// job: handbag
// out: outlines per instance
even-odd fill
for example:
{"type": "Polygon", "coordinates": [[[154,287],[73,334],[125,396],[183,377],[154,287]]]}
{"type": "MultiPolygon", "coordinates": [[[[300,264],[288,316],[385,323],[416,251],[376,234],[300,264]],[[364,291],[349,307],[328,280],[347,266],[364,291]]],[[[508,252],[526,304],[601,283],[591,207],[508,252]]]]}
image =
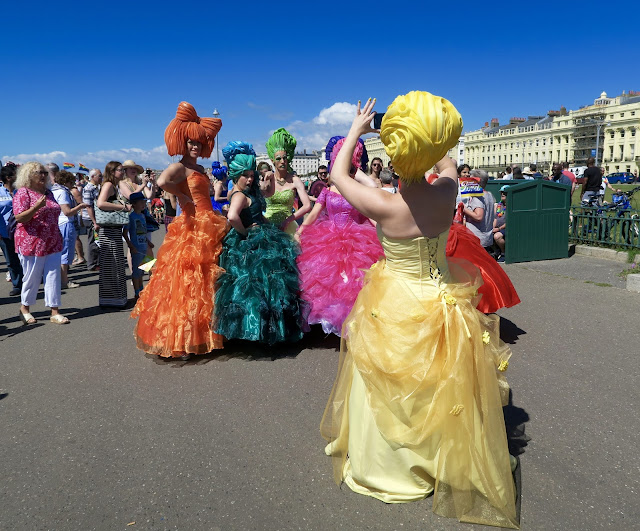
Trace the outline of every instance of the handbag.
{"type": "MultiPolygon", "coordinates": [[[[102,210],[96,205],[94,205],[94,210],[96,222],[100,226],[125,226],[129,224],[129,216],[130,212],[126,211],[106,211],[102,210]]],[[[125,206],[125,202],[120,200],[115,200],[109,203],[125,206]]]]}

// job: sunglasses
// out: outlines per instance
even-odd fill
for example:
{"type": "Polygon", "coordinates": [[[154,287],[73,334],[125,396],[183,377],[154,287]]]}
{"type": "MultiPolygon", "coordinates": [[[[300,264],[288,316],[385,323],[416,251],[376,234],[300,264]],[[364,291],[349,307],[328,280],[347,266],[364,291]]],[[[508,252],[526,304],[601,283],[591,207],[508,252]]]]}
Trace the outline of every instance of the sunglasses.
{"type": "Polygon", "coordinates": [[[318,172],[319,175],[326,175],[329,173],[326,171],[322,172],[318,172]]]}
{"type": "Polygon", "coordinates": [[[373,163],[372,166],[378,167],[382,167],[382,164],[378,163],[373,163]]]}
{"type": "Polygon", "coordinates": [[[275,159],[276,161],[287,160],[288,160],[288,158],[285,154],[285,156],[276,156],[275,159]]]}

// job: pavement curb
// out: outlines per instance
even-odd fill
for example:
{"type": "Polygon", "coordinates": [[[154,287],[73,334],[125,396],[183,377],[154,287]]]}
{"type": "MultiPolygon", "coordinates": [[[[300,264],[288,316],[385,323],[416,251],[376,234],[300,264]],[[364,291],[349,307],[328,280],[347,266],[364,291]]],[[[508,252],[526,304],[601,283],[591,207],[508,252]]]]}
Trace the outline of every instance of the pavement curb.
{"type": "Polygon", "coordinates": [[[628,274],[626,281],[627,282],[626,286],[626,290],[640,293],[640,274],[628,274]]]}
{"type": "Polygon", "coordinates": [[[628,263],[628,253],[625,251],[617,251],[613,249],[609,249],[584,245],[575,245],[575,254],[577,255],[588,256],[596,258],[612,260],[617,262],[628,263]]]}

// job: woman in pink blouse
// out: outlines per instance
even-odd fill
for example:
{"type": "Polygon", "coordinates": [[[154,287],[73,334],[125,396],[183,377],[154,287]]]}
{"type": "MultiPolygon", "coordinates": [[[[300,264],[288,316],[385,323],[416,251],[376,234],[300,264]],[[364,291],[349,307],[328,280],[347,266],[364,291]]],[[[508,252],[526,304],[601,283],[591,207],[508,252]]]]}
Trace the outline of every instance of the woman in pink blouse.
{"type": "Polygon", "coordinates": [[[44,278],[44,293],[45,305],[51,308],[51,322],[64,325],[70,321],[59,313],[61,293],[61,254],[63,242],[58,225],[58,220],[61,210],[52,193],[47,187],[48,172],[39,162],[29,162],[20,166],[15,184],[17,190],[13,199],[13,210],[17,224],[15,234],[15,245],[24,273],[21,297],[20,317],[24,325],[36,324],[36,320],[30,312],[30,306],[35,303],[40,283],[44,278]]]}

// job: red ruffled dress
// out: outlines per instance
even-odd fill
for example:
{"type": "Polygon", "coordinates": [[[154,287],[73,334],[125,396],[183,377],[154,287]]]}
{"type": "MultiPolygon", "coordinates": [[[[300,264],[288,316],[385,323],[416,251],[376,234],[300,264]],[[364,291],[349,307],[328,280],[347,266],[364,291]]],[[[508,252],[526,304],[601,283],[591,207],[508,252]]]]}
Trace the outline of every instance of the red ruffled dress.
{"type": "Polygon", "coordinates": [[[166,357],[178,357],[184,354],[204,354],[223,347],[223,336],[214,333],[212,326],[214,303],[214,287],[218,278],[224,272],[218,265],[219,256],[222,250],[222,240],[228,231],[227,219],[213,211],[210,199],[208,177],[198,172],[194,172],[179,184],[180,191],[194,199],[192,204],[182,205],[182,214],[169,225],[167,234],[159,251],[150,281],[143,291],[130,317],[139,318],[134,333],[138,348],[148,353],[166,357]]]}
{"type": "Polygon", "coordinates": [[[461,224],[453,223],[450,229],[446,249],[446,257],[464,258],[479,268],[484,284],[479,288],[479,292],[482,296],[476,308],[484,313],[493,313],[501,308],[514,306],[521,302],[515,289],[508,276],[499,264],[487,252],[482,246],[477,236],[461,224]]]}

